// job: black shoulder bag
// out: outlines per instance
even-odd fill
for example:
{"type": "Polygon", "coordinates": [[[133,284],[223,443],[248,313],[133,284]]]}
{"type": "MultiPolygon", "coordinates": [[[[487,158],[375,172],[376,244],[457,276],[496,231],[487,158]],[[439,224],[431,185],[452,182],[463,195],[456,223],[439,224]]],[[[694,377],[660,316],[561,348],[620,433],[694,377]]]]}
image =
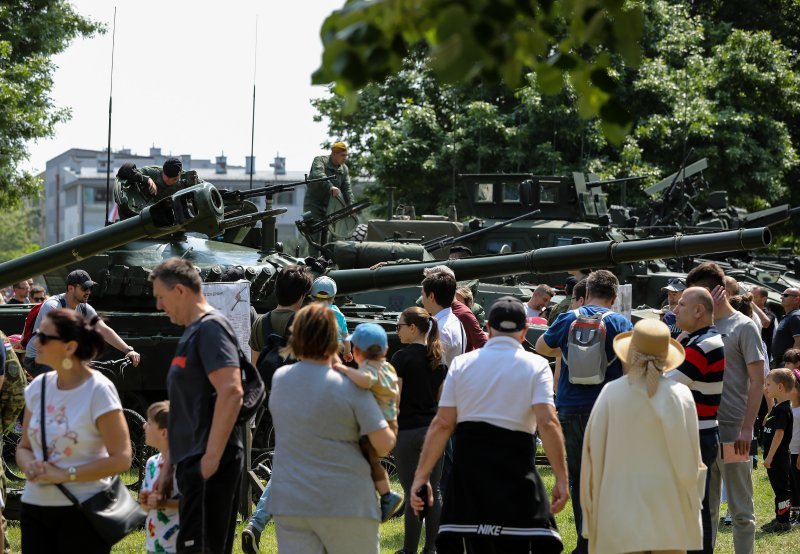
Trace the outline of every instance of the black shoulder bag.
{"type": "MultiPolygon", "coordinates": [[[[244,354],[234,333],[230,328],[227,319],[224,323],[212,313],[212,319],[217,319],[219,324],[236,346],[239,359],[239,364],[242,382],[243,394],[242,404],[236,422],[238,424],[249,422],[255,415],[259,408],[264,402],[266,398],[266,390],[264,382],[256,369],[244,354]]],[[[210,313],[205,313],[200,319],[204,318],[210,313]]]]}
{"type": "MultiPolygon", "coordinates": [[[[108,545],[114,545],[130,533],[144,524],[147,515],[128,491],[118,476],[114,476],[108,489],[98,492],[82,503],[65,487],[61,484],[55,484],[59,489],[88,519],[92,526],[108,545]]],[[[45,389],[47,374],[42,376],[41,395],[41,427],[43,458],[47,462],[47,446],[45,428],[45,389]]]]}

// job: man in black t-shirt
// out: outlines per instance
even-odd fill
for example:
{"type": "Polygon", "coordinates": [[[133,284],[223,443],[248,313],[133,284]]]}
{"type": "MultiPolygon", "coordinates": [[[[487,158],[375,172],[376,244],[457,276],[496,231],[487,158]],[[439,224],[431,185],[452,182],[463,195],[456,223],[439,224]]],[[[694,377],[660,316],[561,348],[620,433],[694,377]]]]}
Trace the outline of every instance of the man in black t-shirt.
{"type": "Polygon", "coordinates": [[[790,401],[790,394],[794,386],[795,378],[791,370],[784,368],[779,368],[771,371],[766,378],[764,389],[769,400],[777,402],[763,422],[763,435],[765,457],[764,462],[775,497],[775,519],[762,527],[763,532],[783,532],[791,529],[790,517],[791,499],[789,444],[791,440],[793,425],[793,418],[790,401]]]}
{"type": "Polygon", "coordinates": [[[242,404],[243,390],[236,337],[227,319],[207,302],[202,292],[202,283],[198,272],[186,259],[170,258],[153,269],[150,276],[158,309],[166,312],[172,323],[186,327],[178,345],[167,376],[167,389],[171,405],[169,423],[169,453],[154,489],[157,495],[164,495],[172,466],[176,468],[175,477],[180,495],[180,527],[177,540],[178,552],[228,553],[232,551],[243,458],[243,447],[239,429],[234,426],[242,404]]]}

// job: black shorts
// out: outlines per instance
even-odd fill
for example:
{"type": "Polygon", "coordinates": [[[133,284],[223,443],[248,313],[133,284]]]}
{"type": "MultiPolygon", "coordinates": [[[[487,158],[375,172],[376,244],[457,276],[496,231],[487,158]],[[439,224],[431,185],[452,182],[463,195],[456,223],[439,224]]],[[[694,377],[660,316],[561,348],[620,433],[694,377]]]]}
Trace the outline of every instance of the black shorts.
{"type": "Polygon", "coordinates": [[[227,445],[217,471],[209,480],[203,480],[200,471],[201,455],[191,457],[178,463],[176,470],[176,479],[180,497],[179,511],[180,523],[176,546],[179,553],[231,554],[233,546],[244,451],[238,447],[227,445]]]}

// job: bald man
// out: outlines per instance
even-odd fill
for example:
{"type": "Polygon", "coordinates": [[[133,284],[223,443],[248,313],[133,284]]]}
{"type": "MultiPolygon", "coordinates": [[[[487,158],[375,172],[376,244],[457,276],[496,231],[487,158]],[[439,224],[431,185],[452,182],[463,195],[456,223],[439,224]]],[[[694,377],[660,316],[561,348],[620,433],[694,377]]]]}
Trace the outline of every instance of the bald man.
{"type": "Polygon", "coordinates": [[[800,289],[796,288],[786,288],[781,295],[781,304],[784,309],[786,314],[779,324],[772,342],[773,367],[783,367],[782,362],[784,353],[788,350],[794,348],[800,348],[800,289]]]}
{"type": "MultiPolygon", "coordinates": [[[[706,288],[692,287],[684,291],[674,310],[677,326],[688,334],[681,341],[686,352],[685,360],[679,367],[667,374],[669,378],[682,383],[689,387],[695,400],[699,424],[699,437],[702,461],[709,468],[717,458],[719,446],[719,432],[716,418],[721,399],[725,361],[723,340],[721,335],[713,325],[714,307],[712,296],[706,288]]],[[[710,471],[706,476],[705,491],[701,514],[703,529],[703,552],[712,553],[713,548],[709,499],[710,471]]]]}

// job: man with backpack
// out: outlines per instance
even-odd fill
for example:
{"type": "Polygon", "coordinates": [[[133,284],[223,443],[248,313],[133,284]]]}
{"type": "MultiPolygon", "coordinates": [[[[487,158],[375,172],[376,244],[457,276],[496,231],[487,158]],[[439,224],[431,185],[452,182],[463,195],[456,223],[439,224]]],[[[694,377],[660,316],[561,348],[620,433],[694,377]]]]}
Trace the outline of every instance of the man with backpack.
{"type": "Polygon", "coordinates": [[[240,426],[236,425],[246,394],[241,372],[247,371],[240,356],[240,349],[232,327],[224,315],[208,303],[202,291],[202,281],[196,268],[187,260],[175,257],[162,262],[149,273],[157,308],[165,312],[173,324],[186,327],[179,341],[167,375],[167,390],[170,403],[170,414],[168,428],[169,450],[163,461],[162,470],[151,494],[159,501],[165,499],[173,468],[177,487],[181,495],[179,510],[180,527],[177,540],[177,551],[212,553],[232,551],[244,454],[240,426]]]}
{"type": "Polygon", "coordinates": [[[582,447],[586,426],[593,406],[601,390],[606,383],[622,376],[622,367],[613,350],[613,341],[617,334],[631,330],[633,324],[623,316],[610,310],[616,298],[619,283],[615,275],[606,270],[599,270],[590,274],[586,282],[586,300],[582,307],[562,313],[536,342],[536,351],[542,355],[554,357],[561,356],[561,369],[557,386],[555,403],[564,436],[573,511],[578,538],[577,545],[573,553],[588,554],[588,541],[582,537],[582,513],[580,503],[580,482],[582,447]]]}
{"type": "MultiPolygon", "coordinates": [[[[312,275],[306,266],[290,265],[281,269],[276,276],[275,289],[277,307],[257,318],[252,327],[249,343],[252,353],[252,359],[268,390],[271,389],[272,377],[277,369],[287,361],[279,351],[287,344],[290,326],[295,314],[302,306],[306,295],[312,287],[312,275]]],[[[252,516],[242,532],[242,550],[247,554],[256,554],[259,550],[260,536],[271,517],[266,507],[271,488],[269,480],[252,516]]]]}
{"type": "MultiPolygon", "coordinates": [[[[87,303],[92,287],[97,283],[92,281],[90,276],[85,270],[75,270],[68,274],[66,281],[66,292],[51,297],[41,304],[34,306],[26,319],[26,328],[23,333],[22,342],[26,349],[23,364],[33,377],[52,369],[48,366],[36,363],[35,359],[37,351],[38,341],[30,339],[31,333],[36,331],[47,314],[51,311],[57,309],[73,309],[77,311],[87,320],[92,320],[97,314],[94,308],[87,303]],[[29,326],[29,319],[33,319],[34,323],[29,326]],[[35,313],[35,319],[31,316],[35,313]]],[[[123,352],[137,366],[140,361],[140,355],[133,347],[128,345],[115,331],[100,319],[97,325],[97,329],[109,345],[123,352]]]]}

